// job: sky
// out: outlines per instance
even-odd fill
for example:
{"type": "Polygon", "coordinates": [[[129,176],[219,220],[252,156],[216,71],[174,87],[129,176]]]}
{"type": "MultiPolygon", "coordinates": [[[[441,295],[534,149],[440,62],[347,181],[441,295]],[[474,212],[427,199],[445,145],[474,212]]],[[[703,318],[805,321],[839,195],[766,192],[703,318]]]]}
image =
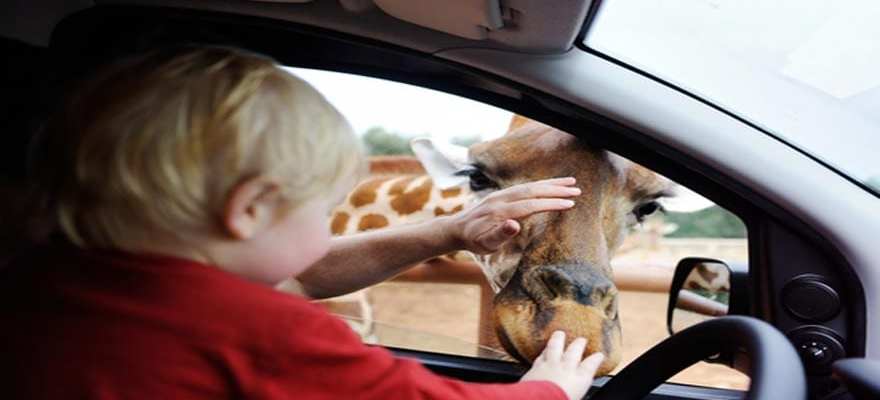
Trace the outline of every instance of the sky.
{"type": "Polygon", "coordinates": [[[330,101],[349,120],[357,134],[362,134],[371,127],[380,126],[390,131],[413,137],[426,136],[448,140],[457,137],[469,137],[478,136],[485,141],[504,134],[512,116],[510,112],[458,96],[397,82],[341,73],[299,68],[286,68],[291,72],[310,83],[330,101]]]}

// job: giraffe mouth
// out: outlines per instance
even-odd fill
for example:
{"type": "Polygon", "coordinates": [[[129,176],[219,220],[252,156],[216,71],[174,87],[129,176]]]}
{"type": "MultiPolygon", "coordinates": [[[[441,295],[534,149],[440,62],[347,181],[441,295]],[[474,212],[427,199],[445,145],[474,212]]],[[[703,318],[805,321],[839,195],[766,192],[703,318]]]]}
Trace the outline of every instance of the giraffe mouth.
{"type": "Polygon", "coordinates": [[[598,272],[591,272],[583,265],[570,265],[535,267],[525,273],[519,268],[509,282],[496,296],[494,314],[499,341],[511,356],[523,362],[529,362],[539,355],[553,331],[560,330],[566,332],[569,341],[582,336],[588,340],[587,353],[602,352],[607,356],[599,370],[603,373],[608,373],[616,366],[620,358],[620,326],[617,314],[617,292],[610,279],[598,272]]]}
{"type": "Polygon", "coordinates": [[[608,374],[617,366],[621,357],[621,334],[619,320],[606,318],[599,308],[592,306],[585,306],[569,299],[556,299],[550,305],[538,306],[529,299],[518,302],[506,301],[496,305],[494,315],[499,341],[507,353],[519,361],[528,364],[540,355],[553,332],[559,330],[565,332],[568,343],[578,337],[587,338],[587,348],[584,356],[601,351],[606,356],[599,370],[599,374],[608,374]]]}

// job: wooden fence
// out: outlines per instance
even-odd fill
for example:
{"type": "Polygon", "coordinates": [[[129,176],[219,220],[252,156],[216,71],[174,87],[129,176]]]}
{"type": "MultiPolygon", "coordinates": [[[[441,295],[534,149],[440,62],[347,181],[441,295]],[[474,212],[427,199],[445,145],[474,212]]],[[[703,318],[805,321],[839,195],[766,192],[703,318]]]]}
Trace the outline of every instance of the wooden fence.
{"type": "MultiPolygon", "coordinates": [[[[671,284],[675,260],[685,256],[703,256],[742,259],[747,254],[746,239],[660,239],[650,247],[662,249],[667,257],[659,257],[656,263],[652,263],[650,253],[655,253],[651,251],[644,257],[623,257],[612,262],[615,283],[620,291],[667,293],[671,284]]],[[[456,261],[440,258],[418,265],[394,278],[398,282],[433,283],[448,283],[477,285],[480,289],[479,345],[489,345],[495,343],[491,312],[494,293],[477,263],[456,261]]]]}

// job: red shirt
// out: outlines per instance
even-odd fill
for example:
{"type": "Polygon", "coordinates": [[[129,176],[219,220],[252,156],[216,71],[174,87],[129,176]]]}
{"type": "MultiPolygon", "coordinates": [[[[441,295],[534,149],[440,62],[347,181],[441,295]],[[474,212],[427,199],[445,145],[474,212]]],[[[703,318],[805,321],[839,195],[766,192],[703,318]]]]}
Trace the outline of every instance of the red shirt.
{"type": "Polygon", "coordinates": [[[0,273],[0,366],[0,392],[4,398],[184,399],[195,398],[269,398],[330,399],[340,398],[407,399],[503,398],[508,399],[566,399],[560,388],[551,382],[528,382],[513,384],[472,384],[437,376],[412,360],[398,359],[385,349],[365,346],[346,324],[310,302],[245,280],[214,267],[177,258],[79,250],[55,247],[42,249],[42,253],[18,259],[0,273]]]}

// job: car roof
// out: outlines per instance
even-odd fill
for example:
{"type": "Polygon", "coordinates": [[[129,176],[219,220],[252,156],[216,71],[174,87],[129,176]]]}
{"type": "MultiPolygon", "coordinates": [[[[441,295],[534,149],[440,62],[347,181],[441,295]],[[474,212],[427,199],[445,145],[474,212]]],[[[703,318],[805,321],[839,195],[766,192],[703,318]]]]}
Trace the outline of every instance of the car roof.
{"type": "MultiPolygon", "coordinates": [[[[404,0],[398,1],[344,1],[330,0],[286,2],[245,1],[232,4],[221,1],[117,1],[112,4],[126,4],[191,8],[266,17],[315,26],[390,43],[428,53],[463,47],[501,49],[525,53],[545,54],[562,53],[571,49],[582,28],[592,2],[588,0],[570,0],[548,7],[542,2],[523,0],[507,0],[496,16],[500,26],[485,27],[485,12],[464,2],[447,2],[404,0]],[[473,30],[469,32],[466,25],[471,25],[473,30]]],[[[95,1],[79,0],[70,1],[14,0],[7,7],[11,6],[14,12],[4,12],[0,18],[0,34],[32,44],[45,46],[49,41],[52,29],[63,17],[95,5],[95,1]]],[[[498,4],[498,0],[486,0],[484,10],[498,4]]]]}

